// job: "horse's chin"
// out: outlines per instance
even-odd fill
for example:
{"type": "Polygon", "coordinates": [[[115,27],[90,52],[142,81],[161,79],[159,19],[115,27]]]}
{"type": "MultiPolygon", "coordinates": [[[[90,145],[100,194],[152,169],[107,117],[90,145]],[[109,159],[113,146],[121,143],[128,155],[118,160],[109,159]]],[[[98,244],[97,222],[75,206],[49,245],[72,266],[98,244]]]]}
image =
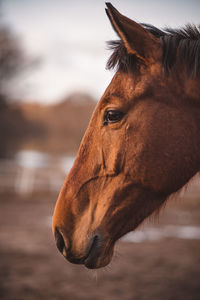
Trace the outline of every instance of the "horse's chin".
{"type": "Polygon", "coordinates": [[[91,269],[95,269],[102,268],[106,266],[111,262],[113,255],[114,249],[114,245],[110,246],[111,247],[101,249],[101,251],[97,253],[91,251],[90,255],[84,260],[84,264],[86,268],[91,269]]]}
{"type": "Polygon", "coordinates": [[[96,257],[95,256],[91,257],[89,256],[84,262],[85,267],[89,269],[97,269],[105,267],[111,262],[113,255],[113,247],[110,251],[109,249],[109,253],[104,254],[96,257]]]}

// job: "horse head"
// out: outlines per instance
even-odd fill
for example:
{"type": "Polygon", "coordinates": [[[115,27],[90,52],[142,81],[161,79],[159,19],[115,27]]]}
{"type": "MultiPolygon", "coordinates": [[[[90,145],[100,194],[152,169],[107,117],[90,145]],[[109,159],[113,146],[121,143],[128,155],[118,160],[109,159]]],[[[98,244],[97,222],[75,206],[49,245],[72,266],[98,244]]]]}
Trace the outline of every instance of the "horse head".
{"type": "Polygon", "coordinates": [[[58,198],[53,217],[53,230],[58,248],[65,257],[72,263],[84,264],[88,268],[98,268],[107,265],[111,260],[115,243],[123,235],[133,230],[146,218],[162,206],[169,195],[175,192],[185,185],[194,174],[198,172],[200,163],[199,112],[200,87],[197,74],[193,76],[188,76],[188,66],[183,57],[179,59],[178,44],[169,53],[172,42],[169,41],[171,37],[175,39],[175,35],[161,31],[152,26],[142,26],[119,13],[111,4],[107,3],[106,11],[112,25],[121,40],[110,43],[113,51],[108,63],[109,68],[116,67],[117,70],[111,82],[97,105],[83,139],[72,169],[67,176],[58,198]]]}

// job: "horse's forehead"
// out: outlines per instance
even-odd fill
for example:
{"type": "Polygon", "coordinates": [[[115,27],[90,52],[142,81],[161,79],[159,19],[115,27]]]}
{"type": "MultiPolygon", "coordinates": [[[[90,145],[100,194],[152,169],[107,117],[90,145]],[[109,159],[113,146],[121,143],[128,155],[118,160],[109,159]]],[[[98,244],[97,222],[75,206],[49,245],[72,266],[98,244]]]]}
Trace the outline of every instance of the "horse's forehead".
{"type": "Polygon", "coordinates": [[[150,89],[153,85],[153,83],[151,77],[147,74],[144,76],[137,76],[133,74],[129,73],[123,73],[117,72],[114,76],[110,84],[106,90],[100,102],[102,102],[100,104],[104,106],[104,105],[111,101],[109,100],[116,96],[119,98],[124,100],[122,101],[126,101],[128,102],[133,99],[141,96],[146,93],[146,91],[150,89]]]}
{"type": "Polygon", "coordinates": [[[134,92],[135,86],[135,81],[133,75],[128,73],[124,73],[120,74],[121,73],[116,73],[110,85],[110,93],[112,94],[113,91],[113,94],[119,95],[124,98],[127,99],[131,98],[134,92]]]}

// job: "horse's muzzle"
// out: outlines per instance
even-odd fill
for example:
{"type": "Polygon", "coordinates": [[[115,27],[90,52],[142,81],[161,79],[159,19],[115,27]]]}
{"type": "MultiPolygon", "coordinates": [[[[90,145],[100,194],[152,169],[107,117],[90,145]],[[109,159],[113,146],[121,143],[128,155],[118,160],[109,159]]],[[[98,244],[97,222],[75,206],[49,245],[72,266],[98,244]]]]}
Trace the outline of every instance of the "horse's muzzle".
{"type": "Polygon", "coordinates": [[[108,253],[111,251],[105,251],[105,240],[101,234],[99,233],[94,233],[89,240],[88,244],[86,248],[85,255],[81,257],[76,257],[72,252],[70,248],[71,248],[68,241],[62,231],[57,228],[56,227],[55,233],[55,237],[57,248],[68,261],[75,264],[84,264],[87,268],[92,269],[94,269],[106,266],[110,261],[112,254],[111,254],[110,258],[105,256],[104,253],[108,253]]]}

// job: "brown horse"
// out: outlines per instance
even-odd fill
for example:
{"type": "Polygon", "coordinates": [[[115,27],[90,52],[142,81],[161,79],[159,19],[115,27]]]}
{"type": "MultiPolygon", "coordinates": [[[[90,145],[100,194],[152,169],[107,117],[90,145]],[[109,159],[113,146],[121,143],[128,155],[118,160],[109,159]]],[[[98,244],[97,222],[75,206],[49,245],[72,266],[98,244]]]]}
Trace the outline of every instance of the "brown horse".
{"type": "Polygon", "coordinates": [[[200,169],[200,28],[189,25],[182,29],[177,30],[169,29],[162,31],[150,25],[140,25],[121,14],[108,2],[106,12],[114,29],[121,40],[111,42],[113,53],[108,62],[108,68],[116,67],[117,71],[97,106],[84,136],[77,156],[73,166],[64,183],[57,202],[53,218],[53,230],[58,248],[65,258],[74,263],[83,264],[88,268],[99,268],[105,266],[111,261],[115,242],[125,234],[133,230],[146,218],[161,207],[169,195],[177,191],[187,183],[200,169]]]}

